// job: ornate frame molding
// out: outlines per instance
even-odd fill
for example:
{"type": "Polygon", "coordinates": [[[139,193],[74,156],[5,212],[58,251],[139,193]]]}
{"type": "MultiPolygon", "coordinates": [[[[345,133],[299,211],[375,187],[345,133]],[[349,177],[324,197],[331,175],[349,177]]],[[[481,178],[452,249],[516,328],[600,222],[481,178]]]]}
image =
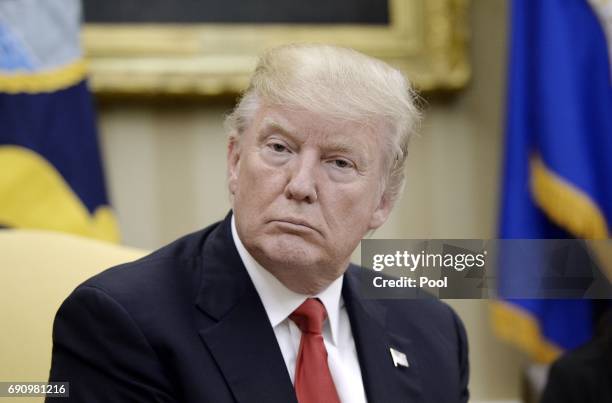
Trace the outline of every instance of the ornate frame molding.
{"type": "Polygon", "coordinates": [[[227,24],[86,24],[82,37],[89,66],[91,87],[98,94],[148,95],[161,94],[210,96],[237,93],[244,89],[256,62],[257,55],[266,48],[289,42],[313,42],[332,43],[353,48],[384,60],[401,69],[422,90],[456,90],[464,87],[469,79],[470,71],[467,55],[468,31],[466,17],[469,0],[390,0],[390,24],[386,26],[351,25],[227,24]]]}

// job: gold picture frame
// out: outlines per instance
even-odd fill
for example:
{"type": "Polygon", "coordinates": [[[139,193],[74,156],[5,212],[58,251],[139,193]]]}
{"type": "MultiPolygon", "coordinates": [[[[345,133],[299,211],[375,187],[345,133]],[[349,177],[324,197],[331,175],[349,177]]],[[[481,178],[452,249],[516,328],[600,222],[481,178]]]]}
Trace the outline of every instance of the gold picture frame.
{"type": "Polygon", "coordinates": [[[86,24],[83,33],[83,43],[89,66],[91,88],[98,94],[152,95],[159,94],[212,96],[237,93],[244,89],[258,57],[263,49],[289,42],[331,43],[352,48],[386,61],[402,70],[421,91],[456,90],[465,86],[470,76],[470,69],[467,56],[468,31],[466,17],[469,0],[389,0],[390,25],[374,25],[328,24],[323,25],[283,24],[86,24]]]}

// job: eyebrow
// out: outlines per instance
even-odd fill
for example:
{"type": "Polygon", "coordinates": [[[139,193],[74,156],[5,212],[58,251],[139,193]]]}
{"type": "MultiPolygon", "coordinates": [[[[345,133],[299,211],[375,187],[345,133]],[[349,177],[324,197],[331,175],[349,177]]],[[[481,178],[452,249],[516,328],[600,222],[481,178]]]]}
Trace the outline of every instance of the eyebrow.
{"type": "Polygon", "coordinates": [[[358,150],[354,146],[345,143],[332,140],[332,141],[326,144],[326,149],[336,152],[345,153],[356,154],[360,154],[358,150]]]}
{"type": "Polygon", "coordinates": [[[282,133],[283,134],[293,138],[295,137],[295,130],[289,127],[286,127],[274,120],[269,117],[264,119],[262,127],[259,132],[268,132],[274,130],[282,133]]]}

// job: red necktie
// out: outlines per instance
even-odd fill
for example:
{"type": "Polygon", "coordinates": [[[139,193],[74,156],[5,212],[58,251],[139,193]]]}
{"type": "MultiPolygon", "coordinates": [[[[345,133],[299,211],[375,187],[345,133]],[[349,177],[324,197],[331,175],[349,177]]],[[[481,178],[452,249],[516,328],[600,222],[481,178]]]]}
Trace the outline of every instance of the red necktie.
{"type": "Polygon", "coordinates": [[[309,298],[290,315],[290,319],[300,328],[302,334],[296,366],[294,386],[299,403],[339,403],[340,401],[327,364],[327,355],[322,334],[323,324],[327,316],[325,308],[320,300],[309,298]]]}

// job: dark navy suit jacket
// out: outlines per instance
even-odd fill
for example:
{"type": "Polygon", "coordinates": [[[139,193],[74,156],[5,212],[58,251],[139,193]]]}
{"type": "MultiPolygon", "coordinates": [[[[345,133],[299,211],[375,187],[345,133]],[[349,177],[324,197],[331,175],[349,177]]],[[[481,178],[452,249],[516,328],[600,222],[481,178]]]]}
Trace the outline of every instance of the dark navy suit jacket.
{"type": "MultiPolygon", "coordinates": [[[[64,302],[56,315],[53,332],[53,351],[50,381],[70,381],[70,402],[145,402],[254,403],[297,402],[284,360],[263,306],[233,243],[228,215],[224,221],[182,238],[142,259],[107,270],[81,284],[64,302]]],[[[438,300],[373,300],[360,297],[359,277],[370,272],[352,265],[345,274],[342,293],[350,320],[368,401],[377,403],[408,402],[454,403],[467,401],[468,365],[466,335],[460,320],[448,306],[438,300]],[[390,352],[391,347],[406,354],[410,367],[395,367],[390,352]]]]}

